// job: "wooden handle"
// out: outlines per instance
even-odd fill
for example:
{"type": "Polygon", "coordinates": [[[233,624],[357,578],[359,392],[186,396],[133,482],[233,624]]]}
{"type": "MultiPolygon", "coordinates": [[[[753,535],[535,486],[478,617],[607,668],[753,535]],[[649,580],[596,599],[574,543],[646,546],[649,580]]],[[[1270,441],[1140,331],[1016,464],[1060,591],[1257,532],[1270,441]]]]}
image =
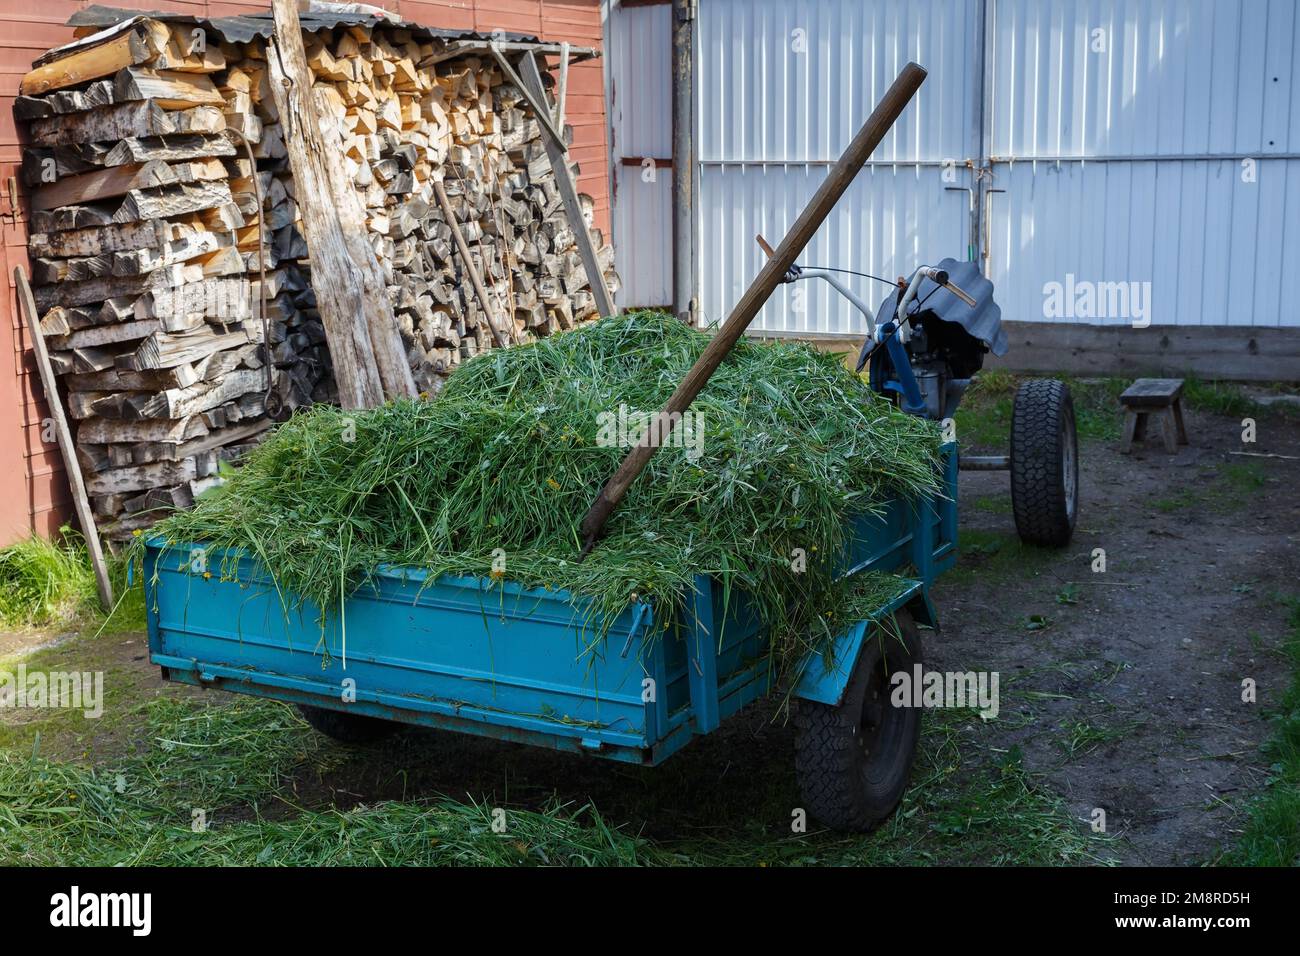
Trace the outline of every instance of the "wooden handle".
{"type": "Polygon", "coordinates": [[[583,557],[591,551],[609,517],[656,451],[655,436],[663,441],[755,317],[803,249],[918,90],[927,75],[925,70],[914,62],[906,65],[825,179],[781,243],[758,274],[716,334],[660,412],[655,426],[646,430],[642,443],[633,447],[592,504],[582,522],[583,557]]]}

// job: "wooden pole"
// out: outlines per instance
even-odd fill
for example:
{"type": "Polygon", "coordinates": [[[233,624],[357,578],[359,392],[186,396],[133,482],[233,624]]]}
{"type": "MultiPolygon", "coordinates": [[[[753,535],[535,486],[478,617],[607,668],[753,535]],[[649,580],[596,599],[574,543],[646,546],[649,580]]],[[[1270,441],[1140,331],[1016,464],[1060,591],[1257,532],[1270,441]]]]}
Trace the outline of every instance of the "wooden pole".
{"type": "Polygon", "coordinates": [[[461,259],[465,273],[469,276],[473,288],[485,313],[485,318],[497,347],[507,347],[511,342],[503,335],[494,319],[495,308],[472,261],[470,250],[461,230],[441,180],[434,180],[433,184],[436,197],[443,212],[444,217],[451,231],[461,259]]]}
{"type": "Polygon", "coordinates": [[[351,260],[363,277],[362,291],[371,346],[385,398],[413,397],[417,394],[410,366],[387,291],[385,276],[374,249],[369,242],[365,208],[344,167],[345,153],[338,117],[346,110],[335,87],[320,85],[313,88],[312,93],[318,112],[327,173],[329,177],[334,201],[343,229],[342,236],[351,260]]]}
{"type": "Polygon", "coordinates": [[[311,284],[316,293],[320,317],[325,328],[341,405],[345,408],[368,408],[383,404],[384,392],[366,321],[367,312],[362,273],[353,261],[344,236],[339,210],[335,206],[322,137],[312,93],[312,75],[306,61],[296,0],[272,0],[275,28],[274,44],[267,53],[271,89],[284,131],[284,140],[298,196],[311,263],[311,284]]]}
{"type": "Polygon", "coordinates": [[[114,605],[112,588],[93,513],[91,509],[71,432],[62,408],[55,377],[40,328],[39,319],[31,289],[22,266],[15,266],[14,275],[20,305],[25,315],[40,376],[55,427],[56,435],[71,489],[74,505],[91,558],[101,605],[105,613],[111,613],[114,605]]]}
{"type": "MultiPolygon", "coordinates": [[[[615,314],[615,306],[601,270],[595,246],[590,237],[590,231],[583,216],[575,182],[564,151],[552,138],[543,137],[543,143],[555,176],[556,184],[569,221],[588,281],[601,318],[615,314]]],[[[546,97],[539,69],[533,52],[525,51],[520,61],[520,73],[526,90],[545,107],[546,97]]],[[[549,121],[549,114],[543,111],[539,116],[539,121],[549,121]]]]}
{"type": "Polygon", "coordinates": [[[917,63],[908,63],[891,86],[790,229],[773,256],[765,264],[714,337],[657,416],[657,420],[646,430],[642,443],[633,447],[598,495],[583,520],[581,530],[584,541],[583,556],[593,548],[611,513],[657,450],[658,443],[664,440],[749,325],[870,156],[920,87],[927,74],[917,63]]]}

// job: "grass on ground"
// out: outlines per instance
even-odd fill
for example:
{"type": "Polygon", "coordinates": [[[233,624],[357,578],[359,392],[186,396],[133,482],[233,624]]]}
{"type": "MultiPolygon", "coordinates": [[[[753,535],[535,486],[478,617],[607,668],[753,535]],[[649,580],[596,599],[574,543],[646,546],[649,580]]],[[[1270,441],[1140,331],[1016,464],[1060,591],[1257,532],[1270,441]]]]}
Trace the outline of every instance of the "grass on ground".
{"type": "MultiPolygon", "coordinates": [[[[1019,383],[1034,376],[993,369],[979,373],[955,415],[958,439],[963,448],[1006,450],[1009,440],[1014,396],[1019,383]]],[[[1061,377],[1070,389],[1075,407],[1080,442],[1119,440],[1121,436],[1123,416],[1118,397],[1134,379],[1113,377],[1084,379],[1061,377]]],[[[1263,406],[1251,398],[1241,386],[1234,383],[1208,381],[1185,376],[1183,404],[1188,409],[1221,415],[1264,417],[1273,416],[1300,417],[1300,409],[1290,405],[1263,406]]]]}
{"type": "Polygon", "coordinates": [[[110,577],[115,596],[115,606],[107,616],[99,605],[96,584],[84,538],[68,526],[64,526],[55,540],[33,537],[0,549],[0,627],[8,629],[36,627],[73,627],[93,622],[109,631],[142,628],[144,620],[143,592],[138,583],[127,586],[126,561],[110,559],[110,577]]]}
{"type": "MultiPolygon", "coordinates": [[[[691,779],[691,774],[715,769],[726,742],[706,738],[661,768],[611,768],[620,807],[614,818],[564,786],[572,757],[556,754],[533,768],[531,781],[511,775],[511,792],[529,793],[526,802],[495,806],[484,795],[436,795],[337,808],[310,781],[329,779],[354,792],[393,769],[393,757],[455,743],[438,734],[421,735],[390,750],[343,747],[314,732],[286,705],[227,694],[169,696],[141,703],[139,692],[112,695],[110,673],[104,716],[94,721],[68,710],[34,712],[32,720],[0,727],[0,865],[453,864],[737,865],[1068,864],[1109,862],[1109,844],[1071,816],[1063,800],[1023,766],[1018,752],[992,751],[993,725],[970,711],[928,711],[912,786],[895,816],[873,835],[844,835],[824,831],[811,819],[804,834],[791,831],[792,812],[799,804],[790,755],[782,750],[757,758],[787,763],[751,778],[761,782],[737,802],[734,790],[691,779]],[[641,833],[642,824],[654,824],[655,840],[641,833]]],[[[92,661],[108,637],[87,635],[24,657],[29,668],[92,661]]],[[[490,754],[500,744],[470,742],[490,754]]]]}
{"type": "Polygon", "coordinates": [[[1292,679],[1278,706],[1271,714],[1274,730],[1264,749],[1265,755],[1271,760],[1270,775],[1265,790],[1248,805],[1246,826],[1237,846],[1226,854],[1223,862],[1248,866],[1300,866],[1300,595],[1284,599],[1289,611],[1288,626],[1289,632],[1281,647],[1282,653],[1291,668],[1292,679]]]}

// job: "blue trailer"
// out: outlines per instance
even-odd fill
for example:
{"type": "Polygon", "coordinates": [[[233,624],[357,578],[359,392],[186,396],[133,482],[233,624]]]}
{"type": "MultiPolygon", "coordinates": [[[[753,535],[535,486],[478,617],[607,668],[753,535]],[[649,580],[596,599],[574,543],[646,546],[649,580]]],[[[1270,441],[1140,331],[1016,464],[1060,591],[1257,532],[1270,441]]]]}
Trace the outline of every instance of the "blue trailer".
{"type": "MultiPolygon", "coordinates": [[[[633,601],[598,641],[585,599],[562,590],[529,589],[504,580],[444,576],[430,581],[419,569],[384,567],[333,611],[322,634],[318,608],[281,593],[271,573],[250,555],[213,553],[201,544],[170,544],[151,539],[145,550],[144,569],[151,659],[169,680],[293,702],[317,728],[349,742],[372,738],[403,722],[654,766],[772,688],[763,629],[744,594],[725,597],[717,581],[700,574],[682,617],[665,629],[652,602],[633,601]]],[[[941,493],[923,499],[887,501],[876,513],[853,518],[842,563],[843,573],[891,572],[901,576],[895,597],[839,634],[834,654],[806,659],[795,687],[799,774],[809,810],[830,826],[867,829],[889,815],[905,788],[919,730],[919,711],[884,706],[891,674],[921,660],[916,625],[937,625],[928,591],[936,576],[954,563],[957,545],[957,447],[944,446],[941,493]],[[837,733],[850,738],[856,759],[848,763],[837,733]]]]}

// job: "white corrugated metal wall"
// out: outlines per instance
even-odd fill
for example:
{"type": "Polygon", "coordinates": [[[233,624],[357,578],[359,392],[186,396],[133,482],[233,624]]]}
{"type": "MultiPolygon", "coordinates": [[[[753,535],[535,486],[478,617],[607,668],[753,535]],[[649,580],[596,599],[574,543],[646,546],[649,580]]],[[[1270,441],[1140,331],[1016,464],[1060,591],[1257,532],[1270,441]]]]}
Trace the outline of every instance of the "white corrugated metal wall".
{"type": "Polygon", "coordinates": [[[671,160],[672,149],[671,38],[671,7],[665,5],[618,7],[607,32],[607,102],[611,128],[612,224],[616,263],[623,284],[616,298],[619,307],[664,305],[672,302],[672,249],[671,167],[655,165],[654,160],[671,160]]]}
{"type": "MultiPolygon", "coordinates": [[[[698,251],[701,313],[705,321],[722,320],[761,266],[763,255],[753,237],[761,232],[774,244],[782,237],[889,84],[908,60],[945,66],[932,71],[924,87],[812,241],[801,261],[810,265],[845,267],[892,277],[914,261],[964,255],[968,231],[966,194],[944,190],[943,160],[970,155],[976,97],[971,88],[979,51],[966,40],[976,32],[975,6],[962,0],[895,0],[852,4],[835,0],[701,0],[698,26],[700,201],[698,251]]],[[[782,286],[756,319],[754,329],[792,333],[858,334],[864,321],[822,282],[782,286]]],[[[880,284],[848,276],[850,285],[871,304],[882,298],[880,284]]]]}
{"type": "MultiPolygon", "coordinates": [[[[722,319],[762,264],[754,233],[778,241],[905,60],[915,59],[931,71],[921,93],[811,244],[802,261],[895,275],[919,262],[966,255],[972,231],[1008,319],[1043,320],[1046,283],[1151,283],[1146,319],[1153,324],[1299,326],[1300,314],[1279,286],[1287,264],[1300,261],[1300,73],[1293,68],[1300,37],[1295,0],[700,0],[698,30],[700,200],[697,248],[701,311],[706,320],[722,319]]],[[[635,169],[622,172],[615,201],[615,235],[622,273],[633,290],[656,284],[669,301],[671,218],[666,174],[654,185],[654,212],[643,212],[647,189],[625,188],[635,169]]],[[[663,39],[639,26],[624,32],[639,59],[620,65],[612,47],[610,69],[635,86],[654,76],[654,92],[641,116],[623,119],[626,143],[652,118],[656,140],[622,154],[666,156],[671,140],[668,7],[619,10],[614,20],[659,17],[663,39]]],[[[780,289],[754,324],[756,329],[797,334],[857,335],[862,321],[820,282],[780,289]]],[[[855,278],[852,285],[871,303],[882,298],[879,285],[855,278]]],[[[1095,316],[1077,321],[1126,323],[1142,316],[1095,316]]]]}
{"type": "MultiPolygon", "coordinates": [[[[1118,0],[1085,2],[998,0],[990,4],[989,152],[995,185],[1007,191],[990,198],[990,271],[1007,318],[1042,320],[1044,282],[1149,282],[1151,324],[1300,326],[1300,312],[1282,292],[1281,281],[1300,259],[1300,76],[1293,67],[1300,40],[1296,0],[1118,0]]],[[[1125,316],[1097,316],[1097,324],[1126,324],[1125,316]]]]}

